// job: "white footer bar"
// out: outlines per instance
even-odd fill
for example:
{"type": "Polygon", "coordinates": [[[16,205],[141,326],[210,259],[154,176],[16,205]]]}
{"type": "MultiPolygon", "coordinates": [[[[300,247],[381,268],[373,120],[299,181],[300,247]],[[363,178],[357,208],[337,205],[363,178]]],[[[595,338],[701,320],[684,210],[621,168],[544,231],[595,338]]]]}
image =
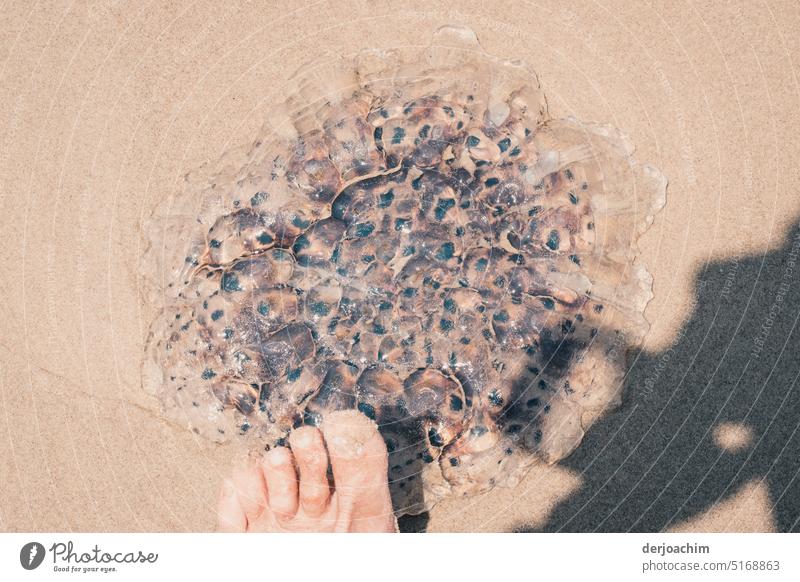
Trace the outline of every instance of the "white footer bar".
{"type": "Polygon", "coordinates": [[[658,579],[681,580],[800,580],[800,534],[429,534],[409,535],[139,534],[14,534],[0,534],[0,580],[163,580],[186,580],[190,575],[202,580],[300,580],[393,581],[432,580],[441,582],[573,580],[595,577],[617,581],[658,579]]]}

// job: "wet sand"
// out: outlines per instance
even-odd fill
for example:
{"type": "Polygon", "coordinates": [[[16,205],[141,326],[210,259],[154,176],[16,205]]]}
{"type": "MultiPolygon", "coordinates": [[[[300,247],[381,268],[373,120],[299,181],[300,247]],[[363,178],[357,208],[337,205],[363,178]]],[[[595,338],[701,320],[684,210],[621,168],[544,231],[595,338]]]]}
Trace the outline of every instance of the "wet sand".
{"type": "Polygon", "coordinates": [[[797,64],[800,42],[790,33],[800,22],[800,11],[789,2],[756,6],[722,3],[637,7],[621,3],[566,8],[548,4],[453,2],[447,9],[411,2],[398,9],[384,2],[323,3],[303,8],[284,1],[273,7],[177,3],[145,10],[130,2],[100,2],[13,8],[4,14],[0,47],[0,214],[7,243],[0,270],[0,391],[1,531],[203,531],[213,528],[216,489],[229,470],[231,452],[158,419],[157,404],[140,389],[139,360],[154,306],[143,305],[137,271],[141,222],[157,200],[172,194],[186,172],[255,136],[288,76],[300,65],[330,52],[350,55],[362,48],[424,43],[442,24],[464,24],[474,29],[489,53],[528,61],[539,73],[553,115],[613,124],[632,136],[638,159],[654,164],[670,179],[667,204],[639,245],[656,284],[646,315],[653,325],[641,351],[633,354],[623,407],[599,422],[572,456],[555,466],[536,469],[513,491],[500,489],[467,501],[450,500],[404,526],[428,531],[599,530],[787,531],[800,529],[799,429],[798,284],[799,153],[797,64]]]}

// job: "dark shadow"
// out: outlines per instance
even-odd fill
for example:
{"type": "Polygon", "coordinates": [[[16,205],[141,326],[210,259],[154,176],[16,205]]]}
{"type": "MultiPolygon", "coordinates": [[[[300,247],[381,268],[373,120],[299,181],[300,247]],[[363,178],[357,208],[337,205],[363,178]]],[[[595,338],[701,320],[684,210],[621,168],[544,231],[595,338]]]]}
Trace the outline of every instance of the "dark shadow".
{"type": "Polygon", "coordinates": [[[749,482],[762,480],[768,490],[771,513],[779,532],[800,531],[800,329],[800,224],[794,223],[782,248],[765,254],[711,263],[697,273],[696,306],[673,346],[660,353],[631,353],[632,367],[627,377],[623,407],[600,420],[589,432],[578,449],[560,464],[581,474],[582,487],[556,508],[542,529],[520,527],[519,531],[553,531],[656,532],[692,518],[736,494],[749,482]],[[752,430],[752,443],[738,451],[728,452],[716,444],[713,431],[722,423],[738,423],[752,430]]]}
{"type": "Polygon", "coordinates": [[[417,515],[404,515],[398,518],[398,526],[401,533],[424,533],[427,528],[429,520],[429,512],[425,512],[417,515]]]}

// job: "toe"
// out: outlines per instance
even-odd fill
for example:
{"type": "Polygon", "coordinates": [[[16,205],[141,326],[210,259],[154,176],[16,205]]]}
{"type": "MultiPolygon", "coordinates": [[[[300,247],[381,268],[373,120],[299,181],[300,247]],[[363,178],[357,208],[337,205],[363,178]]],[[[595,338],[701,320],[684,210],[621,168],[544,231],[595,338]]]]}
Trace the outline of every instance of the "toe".
{"type": "Polygon", "coordinates": [[[395,524],[387,480],[387,448],[374,423],[360,412],[350,410],[332,413],[324,420],[323,431],[332,468],[340,520],[336,529],[350,531],[394,531],[395,524]]]}
{"type": "Polygon", "coordinates": [[[320,517],[327,508],[330,495],[330,489],[327,476],[328,458],[322,435],[316,427],[305,426],[297,429],[290,436],[289,441],[298,466],[300,479],[299,488],[299,502],[304,514],[310,517],[320,517]]]}
{"type": "Polygon", "coordinates": [[[246,516],[249,524],[252,524],[263,512],[267,504],[265,483],[261,468],[254,462],[250,459],[246,464],[235,469],[233,475],[233,481],[240,505],[246,516]]]}
{"type": "Polygon", "coordinates": [[[247,523],[247,519],[243,509],[240,504],[236,491],[236,487],[232,481],[226,479],[223,483],[218,505],[218,531],[223,532],[242,532],[246,531],[247,523]]]}
{"type": "Polygon", "coordinates": [[[292,453],[287,447],[277,447],[265,453],[262,463],[262,469],[267,488],[268,507],[278,519],[292,518],[296,513],[298,504],[298,482],[292,453]]]}

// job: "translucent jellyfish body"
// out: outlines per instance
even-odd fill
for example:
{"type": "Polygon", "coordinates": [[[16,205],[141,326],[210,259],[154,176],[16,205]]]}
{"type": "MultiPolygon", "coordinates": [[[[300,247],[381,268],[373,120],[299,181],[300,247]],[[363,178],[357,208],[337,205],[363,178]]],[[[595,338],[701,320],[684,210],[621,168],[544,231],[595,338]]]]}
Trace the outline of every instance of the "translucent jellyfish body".
{"type": "Polygon", "coordinates": [[[142,263],[152,300],[164,309],[152,326],[145,361],[145,385],[162,400],[167,415],[207,437],[260,449],[280,445],[294,426],[319,423],[329,411],[356,408],[376,420],[390,452],[389,476],[396,513],[420,513],[445,495],[472,495],[499,485],[514,485],[534,462],[557,462],[575,449],[593,420],[620,401],[626,351],[641,342],[648,325],[642,314],[651,293],[651,277],[636,260],[636,241],[664,203],[666,181],[657,170],[634,161],[630,142],[613,128],[549,117],[535,74],[520,63],[500,61],[484,53],[471,30],[445,27],[426,50],[369,51],[335,66],[309,67],[296,76],[291,97],[271,112],[271,121],[250,147],[228,155],[202,179],[189,179],[183,192],[156,207],[147,227],[148,248],[142,263]]]}

